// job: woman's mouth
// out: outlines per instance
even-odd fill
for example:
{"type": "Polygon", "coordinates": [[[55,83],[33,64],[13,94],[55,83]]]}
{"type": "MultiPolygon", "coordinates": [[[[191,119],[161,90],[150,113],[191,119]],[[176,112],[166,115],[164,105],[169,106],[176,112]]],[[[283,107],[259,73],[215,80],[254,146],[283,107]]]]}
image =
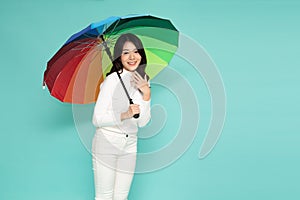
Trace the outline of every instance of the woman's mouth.
{"type": "Polygon", "coordinates": [[[133,66],[135,66],[137,62],[135,61],[130,61],[132,62],[128,62],[127,61],[128,65],[133,66]]]}

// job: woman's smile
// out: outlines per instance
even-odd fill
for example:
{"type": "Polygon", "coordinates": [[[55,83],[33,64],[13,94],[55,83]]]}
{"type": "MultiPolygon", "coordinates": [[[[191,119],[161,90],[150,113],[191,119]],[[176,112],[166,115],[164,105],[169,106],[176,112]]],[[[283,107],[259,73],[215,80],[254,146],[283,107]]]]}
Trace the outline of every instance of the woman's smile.
{"type": "Polygon", "coordinates": [[[135,61],[130,61],[132,62],[127,62],[129,66],[130,65],[132,66],[136,65],[137,62],[135,61]]]}

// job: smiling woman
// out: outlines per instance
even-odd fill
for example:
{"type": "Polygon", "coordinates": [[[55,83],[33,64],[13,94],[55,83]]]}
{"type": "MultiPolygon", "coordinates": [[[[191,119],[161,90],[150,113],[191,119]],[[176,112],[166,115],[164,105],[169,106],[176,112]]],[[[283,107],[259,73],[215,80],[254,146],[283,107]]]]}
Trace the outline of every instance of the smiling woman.
{"type": "Polygon", "coordinates": [[[134,34],[124,34],[119,37],[114,48],[114,59],[112,68],[103,82],[100,87],[100,92],[94,110],[93,123],[96,128],[96,133],[93,140],[92,150],[94,175],[95,184],[96,200],[107,199],[127,199],[131,184],[136,164],[137,140],[137,134],[138,128],[146,125],[150,119],[150,89],[145,70],[147,59],[141,41],[134,34]],[[124,92],[124,89],[133,99],[136,104],[129,104],[127,97],[124,92]],[[134,70],[140,69],[145,74],[144,79],[134,70]],[[140,112],[140,117],[136,119],[133,117],[140,112]]]}

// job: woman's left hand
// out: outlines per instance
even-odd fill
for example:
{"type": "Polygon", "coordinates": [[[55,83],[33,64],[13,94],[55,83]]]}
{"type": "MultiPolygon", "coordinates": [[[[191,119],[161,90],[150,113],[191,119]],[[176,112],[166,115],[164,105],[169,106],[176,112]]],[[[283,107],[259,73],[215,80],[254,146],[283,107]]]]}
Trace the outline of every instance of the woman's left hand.
{"type": "Polygon", "coordinates": [[[147,76],[146,73],[144,78],[141,77],[141,76],[138,72],[134,71],[132,75],[132,80],[136,88],[138,88],[143,94],[144,101],[145,100],[149,100],[150,98],[150,91],[149,84],[147,80],[147,76]]]}

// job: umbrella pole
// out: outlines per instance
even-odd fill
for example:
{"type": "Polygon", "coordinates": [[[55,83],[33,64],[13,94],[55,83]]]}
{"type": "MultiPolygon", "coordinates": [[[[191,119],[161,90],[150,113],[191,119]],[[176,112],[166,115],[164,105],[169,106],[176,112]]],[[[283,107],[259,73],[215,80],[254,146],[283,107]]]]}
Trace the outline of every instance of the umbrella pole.
{"type": "MultiPolygon", "coordinates": [[[[124,83],[118,71],[116,72],[118,76],[122,86],[125,92],[130,104],[134,104],[132,100],[129,95],[124,83]]],[[[103,35],[100,36],[100,37],[102,40],[103,45],[107,54],[112,62],[113,62],[113,58],[111,53],[108,47],[106,42],[103,37],[103,35]]],[[[136,114],[132,117],[136,118],[139,118],[139,114],[136,114]]]]}

